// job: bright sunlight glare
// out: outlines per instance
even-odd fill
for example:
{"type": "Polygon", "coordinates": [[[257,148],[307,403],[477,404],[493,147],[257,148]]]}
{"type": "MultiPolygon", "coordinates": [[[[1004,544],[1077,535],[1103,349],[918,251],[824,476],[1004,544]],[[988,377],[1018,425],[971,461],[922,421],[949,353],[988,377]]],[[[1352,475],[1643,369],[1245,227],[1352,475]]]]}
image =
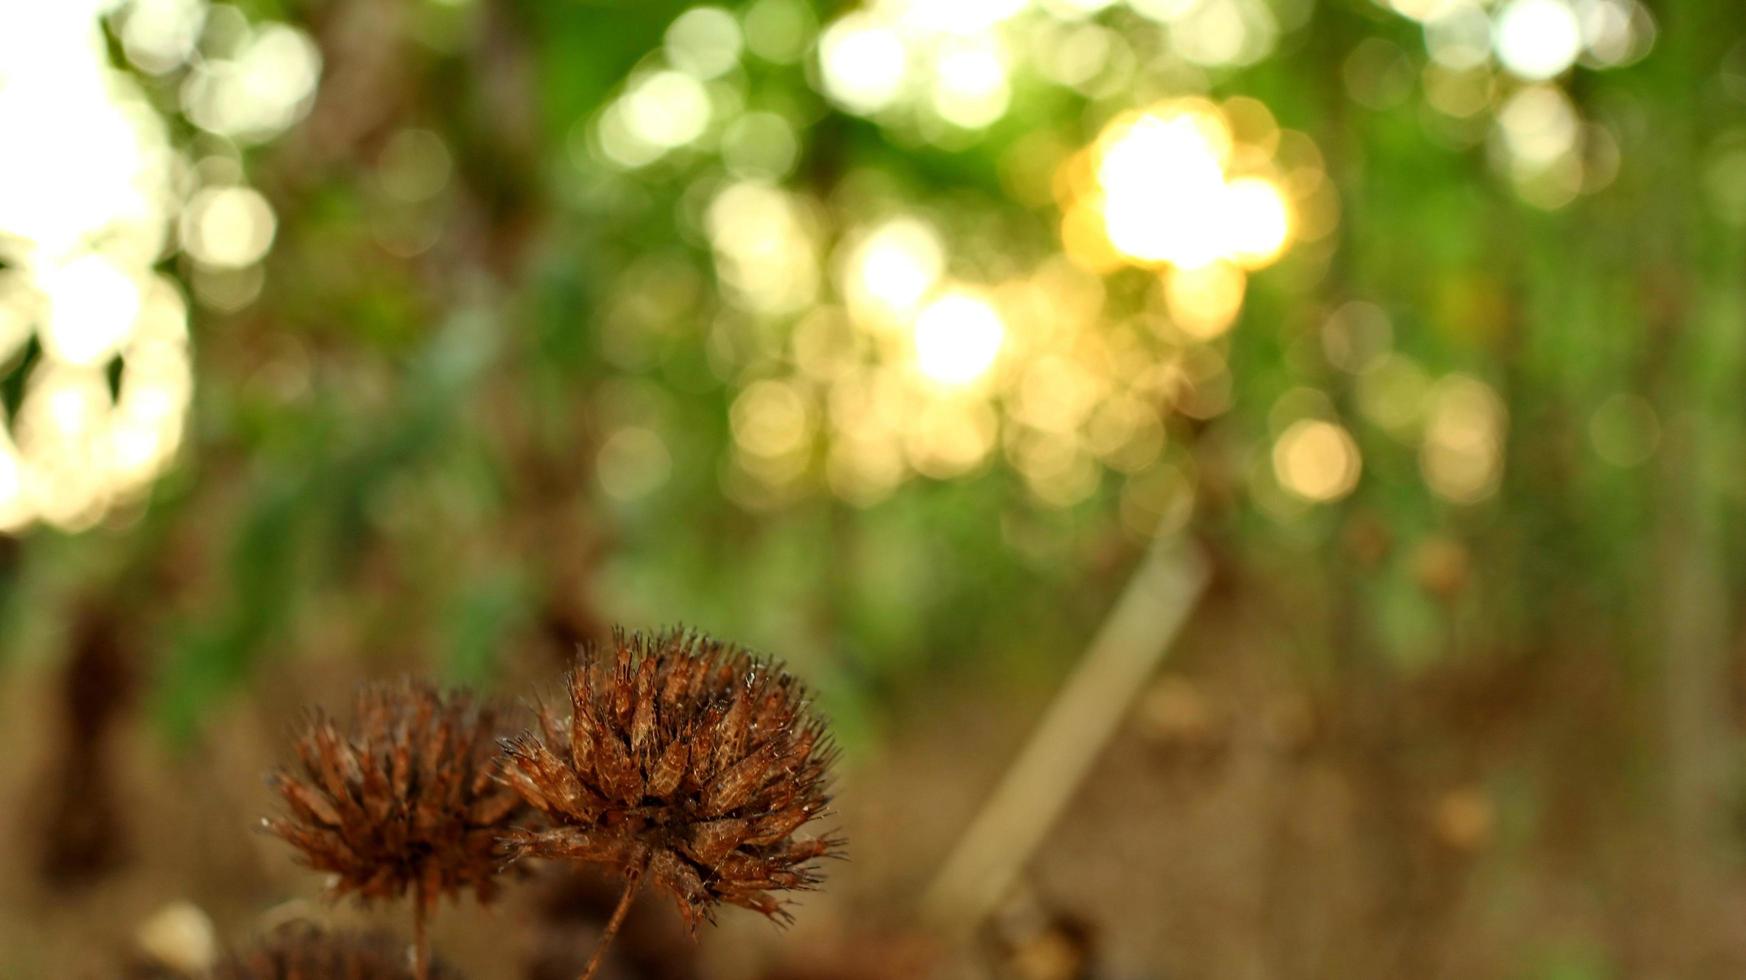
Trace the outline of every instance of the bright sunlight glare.
{"type": "Polygon", "coordinates": [[[1138,263],[1167,263],[1188,269],[1226,259],[1251,269],[1271,264],[1288,245],[1292,231],[1291,208],[1277,182],[1263,175],[1228,175],[1235,148],[1228,122],[1215,107],[1195,100],[1117,118],[1105,131],[1094,148],[1096,185],[1101,194],[1101,216],[1108,239],[1118,253],[1138,263]]]}

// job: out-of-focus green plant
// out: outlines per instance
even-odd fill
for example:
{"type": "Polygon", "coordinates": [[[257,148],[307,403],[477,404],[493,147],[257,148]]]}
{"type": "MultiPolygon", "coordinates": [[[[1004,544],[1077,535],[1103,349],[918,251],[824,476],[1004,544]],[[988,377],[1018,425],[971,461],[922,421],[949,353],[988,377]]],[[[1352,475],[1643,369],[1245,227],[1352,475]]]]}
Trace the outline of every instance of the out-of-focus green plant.
{"type": "MultiPolygon", "coordinates": [[[[103,18],[111,48],[186,153],[188,187],[256,187],[270,207],[271,251],[238,269],[201,257],[230,226],[183,199],[156,275],[172,276],[191,301],[194,395],[184,448],[148,503],[129,503],[74,539],[29,529],[7,579],[14,596],[50,596],[112,555],[119,583],[151,582],[162,716],[184,731],[264,653],[437,658],[457,678],[487,680],[507,654],[564,647],[605,620],[682,620],[785,652],[847,719],[920,669],[1051,673],[1089,634],[1150,534],[1193,533],[1293,625],[1305,654],[1325,662],[1410,667],[1473,651],[1603,648],[1628,661],[1730,635],[1740,624],[1720,596],[1740,582],[1742,284],[1734,273],[1746,243],[1746,46],[1700,2],[1655,16],[1634,0],[1203,0],[896,2],[828,9],[793,0],[702,7],[439,0],[249,7],[131,0],[103,18]],[[322,76],[308,116],[266,145],[215,96],[269,33],[259,18],[282,19],[313,40],[322,76]]],[[[36,361],[5,362],[11,411],[36,361]]]]}

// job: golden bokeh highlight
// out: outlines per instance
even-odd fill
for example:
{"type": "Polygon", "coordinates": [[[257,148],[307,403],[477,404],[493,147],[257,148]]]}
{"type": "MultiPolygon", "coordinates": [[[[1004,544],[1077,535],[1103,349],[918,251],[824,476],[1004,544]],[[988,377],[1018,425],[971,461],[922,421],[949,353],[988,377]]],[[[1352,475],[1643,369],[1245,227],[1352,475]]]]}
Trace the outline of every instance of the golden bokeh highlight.
{"type": "Polygon", "coordinates": [[[1222,261],[1250,270],[1272,265],[1295,237],[1295,217],[1289,189],[1272,154],[1280,133],[1268,113],[1254,100],[1233,100],[1235,112],[1203,99],[1187,97],[1121,115],[1107,124],[1089,150],[1087,165],[1070,164],[1067,208],[1089,206],[1100,218],[1104,235],[1115,251],[1130,264],[1195,268],[1222,261]]]}
{"type": "Polygon", "coordinates": [[[772,315],[796,312],[813,302],[819,290],[821,277],[813,216],[809,202],[799,195],[759,181],[732,183],[717,194],[707,208],[706,227],[716,253],[718,273],[728,291],[730,300],[753,312],[772,315]]]}
{"type": "Polygon", "coordinates": [[[1456,374],[1443,378],[1431,392],[1419,462],[1426,483],[1435,494],[1454,503],[1469,504],[1480,502],[1496,493],[1502,477],[1508,413],[1499,395],[1486,382],[1468,375],[1456,374]]]}
{"type": "Polygon", "coordinates": [[[1611,184],[1618,171],[1618,137],[1606,127],[1583,118],[1568,92],[1568,79],[1577,69],[1604,70],[1626,66],[1644,58],[1655,42],[1658,27],[1648,6],[1638,0],[1376,0],[1381,5],[1422,23],[1428,61],[1421,72],[1426,103],[1444,118],[1427,118],[1426,127],[1439,138],[1466,146],[1480,141],[1485,131],[1465,124],[1490,118],[1490,163],[1526,204],[1553,211],[1611,184]]]}
{"type": "Polygon", "coordinates": [[[885,221],[857,241],[846,253],[843,290],[847,303],[858,320],[875,325],[901,325],[912,318],[944,273],[944,245],[935,229],[918,218],[900,217],[885,221]]]}
{"type": "Polygon", "coordinates": [[[186,303],[180,287],[157,268],[179,249],[204,302],[222,281],[242,284],[223,308],[239,307],[258,292],[276,221],[264,197],[243,183],[236,146],[270,139],[307,112],[320,68],[320,56],[308,35],[288,25],[248,21],[236,8],[197,0],[70,1],[0,6],[0,128],[14,152],[0,154],[0,368],[24,372],[16,414],[0,420],[0,532],[18,532],[39,521],[72,531],[92,525],[119,503],[137,497],[177,455],[193,390],[186,303]],[[196,164],[172,139],[172,129],[133,77],[111,64],[105,17],[128,61],[148,76],[180,76],[175,91],[186,119],[224,148],[196,164]],[[42,356],[25,367],[19,361],[33,337],[42,356]]]}
{"type": "Polygon", "coordinates": [[[1274,474],[1280,486],[1301,499],[1317,503],[1333,501],[1348,495],[1357,485],[1361,470],[1361,458],[1356,444],[1348,431],[1336,423],[1319,419],[1301,419],[1288,426],[1275,442],[1271,456],[1274,474]]]}
{"type": "Polygon", "coordinates": [[[1221,118],[1209,107],[1192,101],[1165,109],[1134,113],[1117,120],[1105,129],[1094,149],[1095,188],[1106,235],[1115,249],[1127,258],[1141,263],[1168,263],[1192,268],[1225,256],[1222,230],[1226,216],[1221,205],[1226,186],[1224,170],[1231,154],[1231,137],[1221,118]]]}
{"type": "Polygon", "coordinates": [[[1027,71],[1092,98],[1119,95],[1131,81],[1143,43],[1090,19],[1104,8],[1122,6],[1155,23],[1160,52],[1185,68],[1224,68],[1253,64],[1273,51],[1282,28],[1272,5],[1263,0],[963,0],[945,4],[916,0],[873,0],[846,10],[824,25],[816,47],[819,90],[841,110],[911,129],[932,142],[961,146],[961,135],[989,128],[1009,113],[1019,73],[1027,71]]]}
{"type": "Polygon", "coordinates": [[[927,304],[915,317],[913,335],[917,370],[928,380],[944,386],[968,386],[985,378],[993,368],[1005,341],[1006,327],[999,311],[985,298],[961,289],[952,289],[945,292],[927,304]]]}
{"type": "Polygon", "coordinates": [[[1332,194],[1313,143],[1301,135],[1281,130],[1263,103],[1239,96],[1219,104],[1197,96],[1170,100],[1119,115],[1106,124],[1089,147],[1062,163],[1053,188],[1063,210],[1060,230],[1063,252],[1083,269],[1104,275],[1128,265],[1156,269],[1160,274],[1165,308],[1175,329],[1191,340],[1210,341],[1228,331],[1240,314],[1249,274],[1276,263],[1295,242],[1321,239],[1334,228],[1332,194]]]}
{"type": "Polygon", "coordinates": [[[1187,335],[1199,340],[1210,340],[1223,334],[1231,327],[1241,309],[1246,285],[1246,277],[1243,271],[1232,262],[1216,261],[1200,266],[1168,270],[1164,277],[1166,303],[1174,324],[1187,335]]]}
{"type": "MultiPolygon", "coordinates": [[[[741,12],[694,6],[673,20],[662,46],[630,72],[610,104],[577,127],[578,164],[696,171],[681,210],[702,217],[724,303],[707,330],[711,371],[735,391],[729,425],[735,442],[720,476],[734,500],[765,510],[820,486],[860,507],[877,504],[910,478],[953,479],[1004,464],[1044,506],[1073,507],[1108,487],[1124,499],[1124,523],[1138,534],[1171,523],[1193,497],[1192,481],[1147,477],[1181,462],[1169,434],[1172,418],[1212,419],[1230,409],[1235,394],[1224,338],[1239,319],[1253,274],[1334,230],[1338,210],[1316,146],[1304,135],[1281,130],[1266,105],[1250,97],[1172,99],[1115,115],[1088,141],[1070,130],[1042,131],[1016,141],[999,163],[1003,188],[1032,207],[1059,206],[1060,252],[991,262],[986,212],[971,202],[924,201],[902,191],[899,176],[873,168],[851,170],[833,187],[807,191],[783,182],[804,153],[805,121],[783,109],[758,105],[742,63],[749,57],[786,65],[810,51],[808,80],[833,107],[913,143],[963,151],[1010,114],[1024,82],[1040,79],[1115,105],[1131,90],[1145,46],[1091,17],[1105,7],[1125,7],[1156,25],[1158,42],[1189,71],[1246,64],[1270,52],[1282,26],[1259,0],[967,0],[868,0],[814,23],[799,4],[762,0],[741,12]],[[1111,277],[1138,266],[1156,275],[1157,289],[1111,302],[1111,277]]],[[[657,457],[640,433],[624,433],[607,459],[627,500],[640,486],[636,461],[657,457]]],[[[629,294],[613,306],[641,310],[649,301],[629,294]]]]}

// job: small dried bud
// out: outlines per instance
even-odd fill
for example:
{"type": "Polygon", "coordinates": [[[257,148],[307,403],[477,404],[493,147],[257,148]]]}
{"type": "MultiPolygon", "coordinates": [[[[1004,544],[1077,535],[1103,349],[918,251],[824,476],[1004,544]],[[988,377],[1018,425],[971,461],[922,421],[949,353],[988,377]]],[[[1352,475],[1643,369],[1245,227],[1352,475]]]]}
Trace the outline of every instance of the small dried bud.
{"type": "Polygon", "coordinates": [[[523,812],[520,798],[498,782],[493,713],[460,692],[446,697],[426,684],[404,681],[368,685],[359,692],[352,729],[343,733],[319,714],[296,743],[301,772],[278,771],[270,779],[287,807],[283,816],[266,820],[267,828],[297,848],[308,867],[336,875],[335,894],[354,893],[366,900],[399,897],[411,888],[427,907],[438,898],[470,887],[482,902],[492,899],[501,865],[495,842],[523,812]]]}
{"type": "Polygon", "coordinates": [[[542,706],[539,731],[507,741],[503,779],[547,819],[547,829],[517,828],[504,836],[511,854],[606,865],[633,879],[641,875],[672,897],[691,929],[726,901],[784,921],[789,916],[773,893],[814,887],[820,880],[814,861],[837,854],[839,839],[797,839],[794,832],[826,808],[828,771],[835,757],[822,723],[812,714],[802,685],[770,663],[698,634],[670,631],[656,636],[616,633],[611,657],[590,650],[569,678],[570,717],[563,720],[542,706]]]}
{"type": "MultiPolygon", "coordinates": [[[[215,980],[411,980],[414,976],[406,945],[383,933],[324,932],[310,923],[293,922],[276,929],[254,947],[220,962],[213,975],[215,980]]],[[[459,974],[437,963],[430,971],[431,980],[461,980],[459,974]]]]}

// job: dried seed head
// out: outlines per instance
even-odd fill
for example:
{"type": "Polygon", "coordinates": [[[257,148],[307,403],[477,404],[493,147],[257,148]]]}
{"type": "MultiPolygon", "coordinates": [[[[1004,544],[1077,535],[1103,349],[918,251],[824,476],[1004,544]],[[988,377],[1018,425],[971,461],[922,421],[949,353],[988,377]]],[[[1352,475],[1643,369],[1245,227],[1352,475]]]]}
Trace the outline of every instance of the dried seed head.
{"type": "Polygon", "coordinates": [[[328,719],[318,714],[296,743],[300,771],[277,771],[270,779],[287,807],[282,816],[266,820],[267,828],[297,848],[308,867],[335,875],[334,892],[370,899],[399,897],[411,888],[426,904],[470,887],[482,902],[491,899],[502,863],[495,851],[496,841],[524,811],[520,798],[497,780],[494,715],[462,692],[446,696],[425,684],[404,680],[368,685],[359,692],[352,727],[343,733],[328,719]]]}
{"type": "MultiPolygon", "coordinates": [[[[407,945],[383,933],[324,932],[310,923],[295,922],[279,927],[252,948],[221,961],[213,975],[215,980],[414,980],[407,945]]],[[[439,964],[432,964],[431,980],[460,980],[460,974],[439,964]]]]}
{"type": "Polygon", "coordinates": [[[724,901],[782,920],[789,916],[773,893],[817,886],[816,859],[837,855],[841,842],[835,838],[799,839],[794,834],[828,804],[827,779],[835,754],[821,721],[812,714],[802,685],[770,663],[696,633],[670,631],[654,636],[619,632],[610,651],[588,650],[569,679],[570,716],[565,720],[542,706],[539,731],[506,741],[503,779],[546,818],[546,828],[516,828],[504,836],[510,854],[606,865],[630,876],[644,870],[649,881],[671,897],[692,929],[724,901]]]}

